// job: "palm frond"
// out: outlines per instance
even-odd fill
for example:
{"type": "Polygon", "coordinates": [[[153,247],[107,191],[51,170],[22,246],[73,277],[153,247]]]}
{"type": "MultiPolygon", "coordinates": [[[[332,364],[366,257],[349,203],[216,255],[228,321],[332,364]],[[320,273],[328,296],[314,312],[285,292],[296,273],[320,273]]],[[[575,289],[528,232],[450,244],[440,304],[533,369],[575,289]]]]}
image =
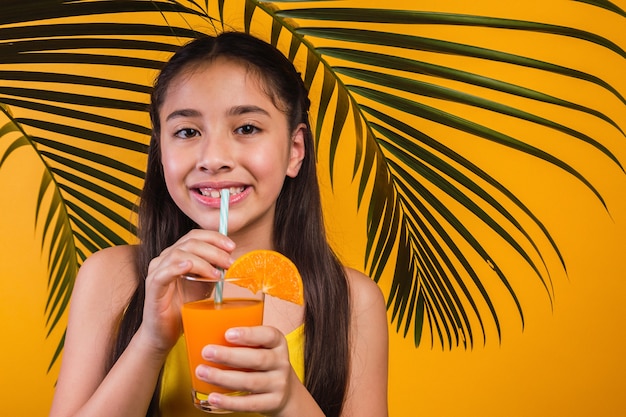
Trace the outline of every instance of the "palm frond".
{"type": "Polygon", "coordinates": [[[572,0],[577,1],[581,3],[586,3],[597,7],[602,8],[614,13],[621,15],[622,17],[626,17],[626,11],[614,3],[610,1],[606,0],[572,0]]]}
{"type": "MultiPolygon", "coordinates": [[[[399,242],[398,257],[389,303],[399,331],[404,323],[404,335],[408,334],[412,321],[416,345],[420,342],[425,319],[442,345],[472,345],[474,332],[468,316],[472,315],[483,335],[485,320],[494,323],[499,338],[501,329],[497,311],[479,275],[457,243],[459,238],[470,246],[498,277],[513,301],[524,325],[522,304],[507,277],[482,244],[440,197],[423,184],[430,184],[457,202],[494,231],[528,263],[542,282],[550,301],[554,290],[544,257],[535,239],[546,239],[565,269],[565,262],[556,243],[545,226],[524,203],[493,177],[443,143],[408,125],[405,120],[428,120],[502,145],[545,161],[577,178],[606,207],[602,195],[589,180],[568,162],[520,138],[499,131],[428,103],[450,102],[483,109],[552,129],[587,144],[624,172],[618,157],[601,141],[581,131],[529,111],[438,84],[438,79],[457,81],[586,113],[609,124],[624,138],[624,131],[612,117],[597,110],[520,85],[460,69],[410,58],[424,52],[487,60],[533,69],[595,84],[626,104],[622,95],[615,87],[595,75],[542,60],[495,49],[417,35],[420,25],[458,26],[540,33],[576,39],[607,49],[621,57],[626,55],[619,45],[601,36],[574,28],[526,21],[459,14],[396,10],[352,8],[297,8],[296,2],[288,2],[291,9],[277,12],[279,18],[296,21],[294,32],[306,44],[322,45],[314,49],[324,67],[325,82],[320,99],[323,118],[334,93],[342,103],[351,103],[353,114],[366,122],[367,133],[360,136],[354,164],[368,163],[359,179],[363,191],[373,175],[377,178],[372,197],[362,199],[370,206],[366,262],[374,279],[379,279],[391,247],[399,242]],[[495,192],[527,216],[542,236],[533,235],[508,208],[495,197],[495,192]],[[368,29],[368,23],[402,25],[403,33],[368,29]],[[415,75],[436,78],[432,83],[416,79],[415,75]],[[324,46],[327,40],[342,46],[324,46]],[[394,53],[378,52],[381,46],[394,53]],[[349,98],[341,100],[345,88],[349,98]],[[345,27],[351,23],[358,23],[359,27],[345,27]],[[448,230],[454,230],[457,237],[452,237],[448,230]],[[405,25],[414,25],[408,33],[405,25]]],[[[329,158],[332,175],[338,135],[332,134],[329,152],[317,157],[329,158]]],[[[345,104],[338,105],[341,126],[345,119],[345,104]]]]}
{"type": "MultiPolygon", "coordinates": [[[[67,309],[69,302],[77,269],[77,253],[70,226],[61,195],[55,187],[53,176],[48,170],[44,170],[40,181],[36,208],[35,229],[41,228],[42,241],[41,248],[43,253],[47,256],[49,276],[47,284],[48,290],[48,296],[45,306],[45,322],[48,337],[55,328],[67,309]]],[[[17,120],[13,118],[10,108],[6,105],[0,104],[3,114],[8,120],[0,131],[0,140],[6,140],[10,142],[0,161],[0,170],[5,161],[19,148],[26,147],[34,150],[34,143],[17,120]],[[11,133],[20,133],[17,137],[12,137],[11,133]]],[[[51,360],[48,368],[48,372],[58,358],[62,344],[62,339],[58,344],[57,352],[51,360]]]]}
{"type": "MultiPolygon", "coordinates": [[[[136,51],[153,51],[169,54],[185,39],[195,36],[196,32],[188,27],[173,28],[163,23],[164,14],[184,12],[197,16],[197,11],[168,2],[70,2],[42,1],[28,5],[28,13],[24,13],[25,3],[4,5],[0,23],[0,53],[2,57],[0,99],[6,115],[10,105],[17,115],[5,128],[3,135],[17,129],[23,134],[9,146],[1,159],[6,160],[17,147],[30,146],[38,153],[45,168],[39,187],[36,224],[43,231],[42,250],[49,260],[48,299],[45,306],[46,326],[50,337],[66,312],[78,267],[89,254],[107,246],[127,243],[135,230],[130,214],[136,202],[143,178],[143,163],[147,149],[146,138],[149,134],[147,123],[127,122],[138,118],[120,115],[145,114],[151,79],[140,75],[138,82],[108,77],[108,70],[103,71],[99,68],[138,69],[154,71],[160,67],[165,57],[136,56],[136,51]],[[86,20],[76,23],[72,17],[125,14],[150,13],[160,16],[160,24],[133,23],[123,24],[112,19],[110,23],[96,23],[86,20]],[[38,23],[34,26],[12,26],[17,22],[22,22],[26,15],[38,23]],[[174,40],[170,43],[150,40],[163,36],[174,40]],[[67,72],[68,64],[74,71],[67,72]]],[[[49,371],[62,352],[63,336],[50,363],[49,371]]]]}

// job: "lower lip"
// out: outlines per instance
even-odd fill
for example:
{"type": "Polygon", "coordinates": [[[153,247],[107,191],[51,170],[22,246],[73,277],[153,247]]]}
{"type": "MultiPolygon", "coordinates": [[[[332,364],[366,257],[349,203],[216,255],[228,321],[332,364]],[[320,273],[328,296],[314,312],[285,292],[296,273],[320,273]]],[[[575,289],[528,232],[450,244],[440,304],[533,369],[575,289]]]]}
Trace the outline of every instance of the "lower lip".
{"type": "MultiPolygon", "coordinates": [[[[192,193],[195,199],[205,206],[220,209],[221,199],[218,197],[216,198],[208,196],[205,196],[193,190],[192,193]]],[[[251,187],[246,187],[241,193],[235,194],[230,194],[229,205],[236,204],[246,197],[250,193],[251,187]]]]}

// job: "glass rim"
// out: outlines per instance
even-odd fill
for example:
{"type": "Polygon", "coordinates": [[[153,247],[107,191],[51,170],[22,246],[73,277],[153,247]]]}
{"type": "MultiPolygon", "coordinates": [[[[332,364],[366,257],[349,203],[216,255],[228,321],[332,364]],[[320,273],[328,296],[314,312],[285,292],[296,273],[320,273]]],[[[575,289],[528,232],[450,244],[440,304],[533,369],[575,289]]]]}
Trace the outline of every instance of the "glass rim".
{"type": "Polygon", "coordinates": [[[221,278],[205,277],[192,274],[181,274],[180,278],[188,281],[197,282],[215,283],[222,282],[233,282],[238,281],[244,279],[241,277],[227,277],[221,278]]]}

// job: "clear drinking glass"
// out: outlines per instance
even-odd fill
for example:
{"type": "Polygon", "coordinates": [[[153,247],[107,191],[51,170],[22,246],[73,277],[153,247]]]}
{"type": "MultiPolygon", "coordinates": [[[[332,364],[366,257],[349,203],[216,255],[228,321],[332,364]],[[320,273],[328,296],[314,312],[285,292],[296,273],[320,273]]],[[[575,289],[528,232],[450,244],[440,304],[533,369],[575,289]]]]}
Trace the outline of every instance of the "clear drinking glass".
{"type": "Polygon", "coordinates": [[[179,281],[179,289],[182,300],[182,315],[184,335],[186,341],[190,370],[192,378],[192,394],[194,405],[205,412],[220,414],[228,413],[231,411],[215,408],[208,403],[209,393],[216,392],[228,395],[246,395],[246,392],[234,392],[199,380],[195,375],[195,370],[198,365],[203,364],[222,369],[229,369],[227,367],[204,360],[201,356],[201,352],[204,346],[211,344],[222,345],[230,345],[225,339],[224,335],[227,329],[234,327],[241,327],[262,325],[263,319],[264,295],[262,291],[253,292],[236,284],[238,278],[227,278],[222,281],[221,302],[215,300],[219,279],[202,278],[191,276],[183,276],[179,281]]]}

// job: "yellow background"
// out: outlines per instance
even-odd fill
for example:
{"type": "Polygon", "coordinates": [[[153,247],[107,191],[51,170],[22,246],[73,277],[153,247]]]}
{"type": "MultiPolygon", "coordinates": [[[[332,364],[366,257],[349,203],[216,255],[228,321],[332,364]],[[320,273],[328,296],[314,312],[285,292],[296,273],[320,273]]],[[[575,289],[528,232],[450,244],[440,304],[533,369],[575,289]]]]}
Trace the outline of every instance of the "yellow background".
{"type": "MultiPolygon", "coordinates": [[[[605,197],[608,211],[576,180],[546,164],[490,144],[458,146],[476,162],[497,177],[536,213],[553,235],[566,261],[567,275],[558,269],[556,259],[547,259],[554,286],[553,307],[530,270],[504,248],[494,248],[504,260],[527,313],[524,329],[512,310],[506,319],[501,343],[490,337],[484,347],[479,343],[471,350],[431,348],[428,343],[416,348],[390,325],[390,415],[395,417],[430,416],[626,416],[626,341],[624,321],[626,310],[626,175],[603,157],[554,134],[551,151],[571,160],[605,197]]],[[[0,360],[0,416],[42,416],[48,413],[58,366],[46,373],[59,336],[46,338],[44,311],[47,289],[46,266],[34,224],[35,204],[41,166],[34,152],[24,147],[0,169],[0,318],[2,341],[0,360]]],[[[518,17],[567,23],[607,37],[626,48],[625,21],[601,12],[589,15],[584,5],[571,2],[510,2],[484,1],[466,3],[454,1],[437,2],[437,8],[498,16],[505,11],[518,17]]],[[[559,53],[568,64],[603,77],[626,96],[626,64],[616,55],[567,39],[554,44],[539,35],[531,35],[522,42],[519,37],[481,40],[492,45],[503,44],[510,50],[534,50],[539,58],[559,53]]],[[[351,183],[336,183],[336,194],[324,194],[330,238],[346,262],[361,270],[365,236],[362,222],[366,213],[356,211],[351,183]]],[[[626,108],[615,99],[585,83],[561,84],[546,77],[536,83],[549,83],[551,91],[605,111],[626,130],[626,108]]],[[[626,164],[625,137],[595,121],[571,112],[560,112],[554,116],[598,138],[626,164]]],[[[542,139],[545,131],[476,111],[473,117],[487,120],[502,131],[527,129],[526,134],[542,139]]],[[[536,74],[521,69],[509,76],[532,83],[536,74]]],[[[391,268],[379,283],[386,295],[391,281],[391,268]]],[[[496,73],[508,70],[494,63],[484,69],[496,73]]],[[[436,126],[424,126],[432,132],[455,133],[436,126]]],[[[322,175],[322,185],[328,189],[329,179],[322,175]]],[[[542,114],[551,117],[548,105],[542,114]]],[[[0,142],[0,154],[6,150],[0,142]]]]}

